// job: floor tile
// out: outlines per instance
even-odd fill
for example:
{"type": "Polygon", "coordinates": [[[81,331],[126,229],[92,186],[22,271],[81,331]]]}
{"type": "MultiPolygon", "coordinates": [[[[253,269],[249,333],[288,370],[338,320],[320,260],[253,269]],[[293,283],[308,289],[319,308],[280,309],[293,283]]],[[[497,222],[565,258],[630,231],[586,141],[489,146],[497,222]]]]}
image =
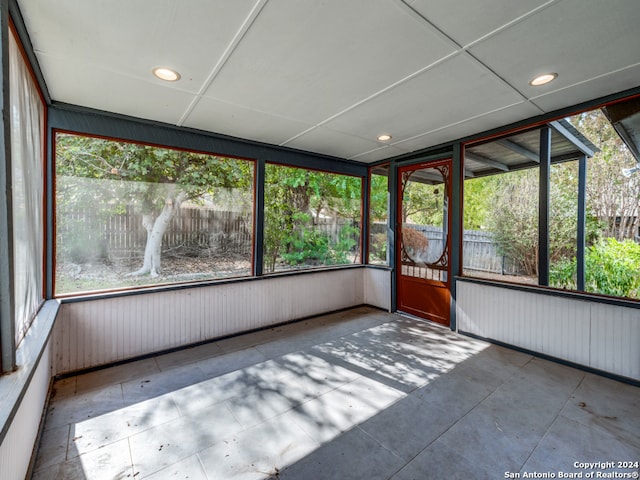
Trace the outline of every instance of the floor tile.
{"type": "Polygon", "coordinates": [[[43,431],[41,440],[41,444],[34,469],[36,470],[63,462],[67,459],[67,451],[69,440],[70,425],[68,424],[62,426],[48,429],[43,431]]]}
{"type": "Polygon", "coordinates": [[[291,409],[300,404],[302,400],[298,401],[290,397],[283,391],[279,391],[278,387],[270,388],[259,388],[255,387],[250,389],[242,396],[239,396],[225,402],[224,404],[238,421],[245,429],[258,425],[291,409]],[[260,408],[256,408],[259,404],[260,408]]]}
{"type": "Polygon", "coordinates": [[[32,480],[108,480],[133,478],[134,471],[132,467],[128,441],[126,439],[121,441],[64,462],[43,468],[34,472],[32,480]]]}
{"type": "Polygon", "coordinates": [[[214,377],[245,368],[268,360],[264,355],[254,348],[251,347],[246,349],[228,353],[197,362],[195,365],[201,369],[208,378],[214,377]]]}
{"type": "Polygon", "coordinates": [[[456,414],[429,404],[415,395],[409,395],[359,425],[360,428],[382,445],[406,461],[412,459],[453,425],[460,418],[456,414]]]}
{"type": "Polygon", "coordinates": [[[133,461],[134,468],[142,477],[152,474],[177,462],[185,459],[214,444],[232,436],[244,429],[224,405],[216,405],[210,408],[202,410],[196,415],[179,418],[130,437],[131,454],[133,461]]]}
{"type": "Polygon", "coordinates": [[[78,376],[76,389],[77,393],[98,389],[128,381],[160,371],[155,358],[149,358],[147,359],[125,363],[120,365],[95,371],[90,373],[84,374],[78,376]]]}
{"type": "Polygon", "coordinates": [[[134,380],[122,383],[122,387],[124,403],[128,405],[154,398],[171,393],[182,388],[200,383],[208,378],[200,368],[192,364],[173,368],[169,370],[155,373],[147,376],[143,376],[134,380]]]}
{"type": "Polygon", "coordinates": [[[135,478],[147,480],[209,480],[197,455],[192,456],[173,464],[148,476],[144,477],[135,476],[135,478]]]}
{"type": "Polygon", "coordinates": [[[405,461],[385,448],[364,432],[357,428],[343,434],[331,442],[312,452],[297,462],[284,468],[279,474],[279,478],[283,480],[312,479],[336,479],[345,480],[378,479],[387,479],[404,465],[405,461]]]}
{"type": "Polygon", "coordinates": [[[45,429],[64,425],[84,420],[117,410],[124,407],[122,388],[120,384],[116,384],[101,388],[64,397],[58,395],[50,402],[47,413],[45,429]]]}
{"type": "MultiPolygon", "coordinates": [[[[592,470],[596,476],[598,473],[616,471],[627,473],[638,472],[637,468],[624,470],[615,468],[593,469],[578,469],[573,466],[575,461],[590,461],[603,462],[612,461],[616,462],[621,460],[640,461],[640,445],[628,443],[623,439],[598,429],[594,429],[582,423],[560,416],[553,425],[522,468],[522,472],[545,471],[579,473],[585,474],[592,470]]],[[[595,476],[593,478],[608,478],[595,476]]]]}
{"type": "Polygon", "coordinates": [[[217,343],[212,342],[201,345],[176,351],[174,352],[156,357],[157,364],[161,371],[163,371],[190,364],[216,356],[225,352],[222,349],[217,343]]]}
{"type": "Polygon", "coordinates": [[[166,423],[179,417],[180,413],[170,397],[165,396],[130,405],[117,410],[72,424],[71,428],[68,457],[69,458],[103,447],[121,439],[129,437],[138,433],[166,423]]]}
{"type": "Polygon", "coordinates": [[[482,479],[492,479],[505,478],[504,473],[482,463],[474,462],[457,453],[460,447],[452,448],[438,440],[408,463],[390,479],[394,480],[417,480],[436,479],[459,480],[482,479]]]}
{"type": "Polygon", "coordinates": [[[248,391],[255,386],[255,377],[242,370],[238,370],[217,377],[211,378],[196,384],[185,387],[175,391],[170,394],[182,415],[196,415],[202,410],[236,397],[242,397],[248,391]]]}
{"type": "Polygon", "coordinates": [[[309,432],[319,443],[327,440],[326,435],[332,436],[336,431],[343,432],[372,417],[404,396],[402,392],[391,388],[381,383],[365,378],[361,378],[331,391],[301,405],[293,410],[301,426],[308,425],[317,425],[313,432],[309,432]],[[317,433],[322,435],[316,438],[317,433]]]}
{"type": "Polygon", "coordinates": [[[569,400],[561,413],[565,417],[618,438],[640,449],[640,391],[640,387],[625,384],[603,377],[591,374],[586,374],[583,380],[569,400]]]}
{"type": "Polygon", "coordinates": [[[289,421],[287,417],[281,416],[270,420],[260,425],[227,438],[200,452],[199,456],[209,479],[237,480],[262,479],[275,476],[286,467],[297,462],[318,448],[319,444],[311,439],[306,433],[295,424],[289,421]]]}
{"type": "Polygon", "coordinates": [[[486,385],[482,380],[473,378],[466,375],[457,370],[443,374],[436,378],[428,384],[413,393],[427,405],[451,412],[459,417],[463,416],[487,398],[494,390],[491,385],[486,385]]]}

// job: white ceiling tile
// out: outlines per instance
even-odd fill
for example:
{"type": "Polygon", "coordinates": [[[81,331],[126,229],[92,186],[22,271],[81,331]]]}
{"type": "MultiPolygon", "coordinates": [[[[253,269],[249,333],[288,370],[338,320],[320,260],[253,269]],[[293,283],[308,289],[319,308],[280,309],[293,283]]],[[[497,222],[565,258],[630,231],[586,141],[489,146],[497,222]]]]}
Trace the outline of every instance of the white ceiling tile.
{"type": "Polygon", "coordinates": [[[426,18],[461,45],[465,46],[490,33],[549,2],[549,0],[459,0],[413,0],[408,3],[426,18]]]}
{"type": "Polygon", "coordinates": [[[335,131],[322,127],[317,127],[287,143],[286,146],[304,150],[312,151],[345,158],[351,158],[359,154],[384,146],[373,139],[365,139],[335,131]]]}
{"type": "Polygon", "coordinates": [[[393,135],[396,142],[443,126],[464,121],[481,114],[521,102],[522,98],[503,83],[492,76],[476,62],[465,54],[461,54],[334,119],[326,124],[328,128],[349,133],[363,137],[370,137],[382,131],[386,131],[393,135]]]}
{"type": "Polygon", "coordinates": [[[184,124],[185,126],[214,132],[278,145],[311,127],[311,125],[262,112],[257,111],[207,98],[201,98],[184,124]]]}
{"type": "Polygon", "coordinates": [[[17,0],[53,100],[275,144],[291,141],[289,146],[369,162],[420,149],[640,85],[640,28],[640,0],[405,0],[327,0],[307,2],[296,0],[112,0],[108,1],[64,0],[17,0]],[[150,70],[159,65],[175,67],[184,77],[172,85],[153,78],[150,70]],[[543,71],[556,71],[561,76],[547,87],[529,87],[531,77],[543,71]],[[394,144],[380,148],[374,136],[385,131],[392,134],[394,144]],[[470,46],[469,52],[457,51],[455,43],[470,46]]]}
{"type": "MultiPolygon", "coordinates": [[[[167,66],[181,72],[180,89],[194,92],[198,91],[252,8],[255,0],[214,1],[210,0],[183,0],[179,2],[171,0],[111,0],[103,2],[80,0],[23,0],[19,2],[35,51],[81,62],[85,69],[103,68],[129,76],[144,79],[152,78],[151,69],[157,66],[167,66]]],[[[67,75],[59,77],[48,75],[47,82],[52,90],[67,80],[67,75]]]]}
{"type": "Polygon", "coordinates": [[[297,0],[280,0],[267,4],[247,34],[205,94],[209,97],[240,105],[248,105],[253,108],[312,123],[317,123],[364,99],[449,54],[453,51],[450,45],[405,6],[385,0],[330,0],[319,2],[301,2],[297,0]]]}
{"type": "Polygon", "coordinates": [[[350,159],[360,162],[367,163],[371,163],[383,160],[397,156],[408,152],[404,149],[389,145],[390,146],[385,146],[375,150],[361,154],[350,159]]]}
{"type": "Polygon", "coordinates": [[[532,99],[534,103],[547,112],[566,107],[569,107],[593,98],[593,92],[616,93],[638,86],[640,75],[640,62],[635,66],[607,75],[560,90],[556,90],[532,99]]]}
{"type": "Polygon", "coordinates": [[[532,117],[540,112],[534,106],[527,102],[523,102],[504,109],[487,114],[471,120],[432,131],[418,137],[401,142],[396,146],[404,148],[410,151],[415,151],[425,147],[425,145],[436,145],[479,133],[479,132],[496,128],[524,119],[532,117]]]}
{"type": "Polygon", "coordinates": [[[101,110],[173,124],[176,124],[180,116],[194,98],[193,94],[161,85],[151,79],[147,81],[100,69],[86,69],[82,61],[57,58],[42,54],[37,57],[46,78],[65,77],[65,82],[54,82],[50,87],[50,93],[55,100],[101,110]]]}
{"type": "MultiPolygon", "coordinates": [[[[636,63],[640,60],[638,47],[640,43],[640,2],[636,0],[567,0],[557,3],[473,47],[469,51],[529,98],[585,81],[636,63]],[[556,72],[560,75],[554,82],[542,87],[531,87],[528,82],[540,73],[556,72]]],[[[609,88],[600,84],[601,89],[585,91],[591,98],[614,92],[609,88]]]]}

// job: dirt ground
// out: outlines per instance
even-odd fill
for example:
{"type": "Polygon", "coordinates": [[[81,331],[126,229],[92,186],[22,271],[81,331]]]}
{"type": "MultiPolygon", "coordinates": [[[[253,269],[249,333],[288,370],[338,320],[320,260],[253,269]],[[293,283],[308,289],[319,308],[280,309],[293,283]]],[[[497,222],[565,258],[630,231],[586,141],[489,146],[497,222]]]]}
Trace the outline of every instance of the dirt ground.
{"type": "Polygon", "coordinates": [[[130,276],[131,273],[139,269],[143,264],[142,258],[105,259],[81,264],[68,263],[58,265],[56,272],[56,294],[102,290],[180,282],[198,281],[222,278],[242,276],[251,274],[251,257],[225,255],[194,257],[163,255],[160,276],[153,278],[148,275],[130,276]]]}

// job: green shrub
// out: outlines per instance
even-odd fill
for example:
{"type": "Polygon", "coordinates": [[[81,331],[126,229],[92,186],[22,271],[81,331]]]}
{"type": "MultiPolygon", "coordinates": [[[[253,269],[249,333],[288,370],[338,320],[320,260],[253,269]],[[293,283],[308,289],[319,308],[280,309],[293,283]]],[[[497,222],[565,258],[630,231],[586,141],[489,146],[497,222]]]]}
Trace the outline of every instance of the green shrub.
{"type": "MultiPolygon", "coordinates": [[[[630,240],[619,242],[613,238],[608,238],[588,248],[585,257],[585,290],[589,292],[632,298],[640,298],[640,245],[630,240]]],[[[576,258],[572,260],[558,263],[550,272],[550,284],[555,287],[575,289],[576,267],[576,258]]]]}

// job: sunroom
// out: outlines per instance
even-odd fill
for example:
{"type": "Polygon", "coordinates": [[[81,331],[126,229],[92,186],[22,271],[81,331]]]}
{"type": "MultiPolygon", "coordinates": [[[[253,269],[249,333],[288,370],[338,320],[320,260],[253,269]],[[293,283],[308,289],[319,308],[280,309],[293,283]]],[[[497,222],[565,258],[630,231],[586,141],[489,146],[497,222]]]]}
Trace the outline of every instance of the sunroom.
{"type": "Polygon", "coordinates": [[[0,419],[0,478],[560,478],[637,478],[640,453],[640,59],[640,4],[634,0],[461,1],[425,0],[296,2],[288,0],[103,2],[12,0],[2,3],[3,118],[0,221],[0,419]]]}

